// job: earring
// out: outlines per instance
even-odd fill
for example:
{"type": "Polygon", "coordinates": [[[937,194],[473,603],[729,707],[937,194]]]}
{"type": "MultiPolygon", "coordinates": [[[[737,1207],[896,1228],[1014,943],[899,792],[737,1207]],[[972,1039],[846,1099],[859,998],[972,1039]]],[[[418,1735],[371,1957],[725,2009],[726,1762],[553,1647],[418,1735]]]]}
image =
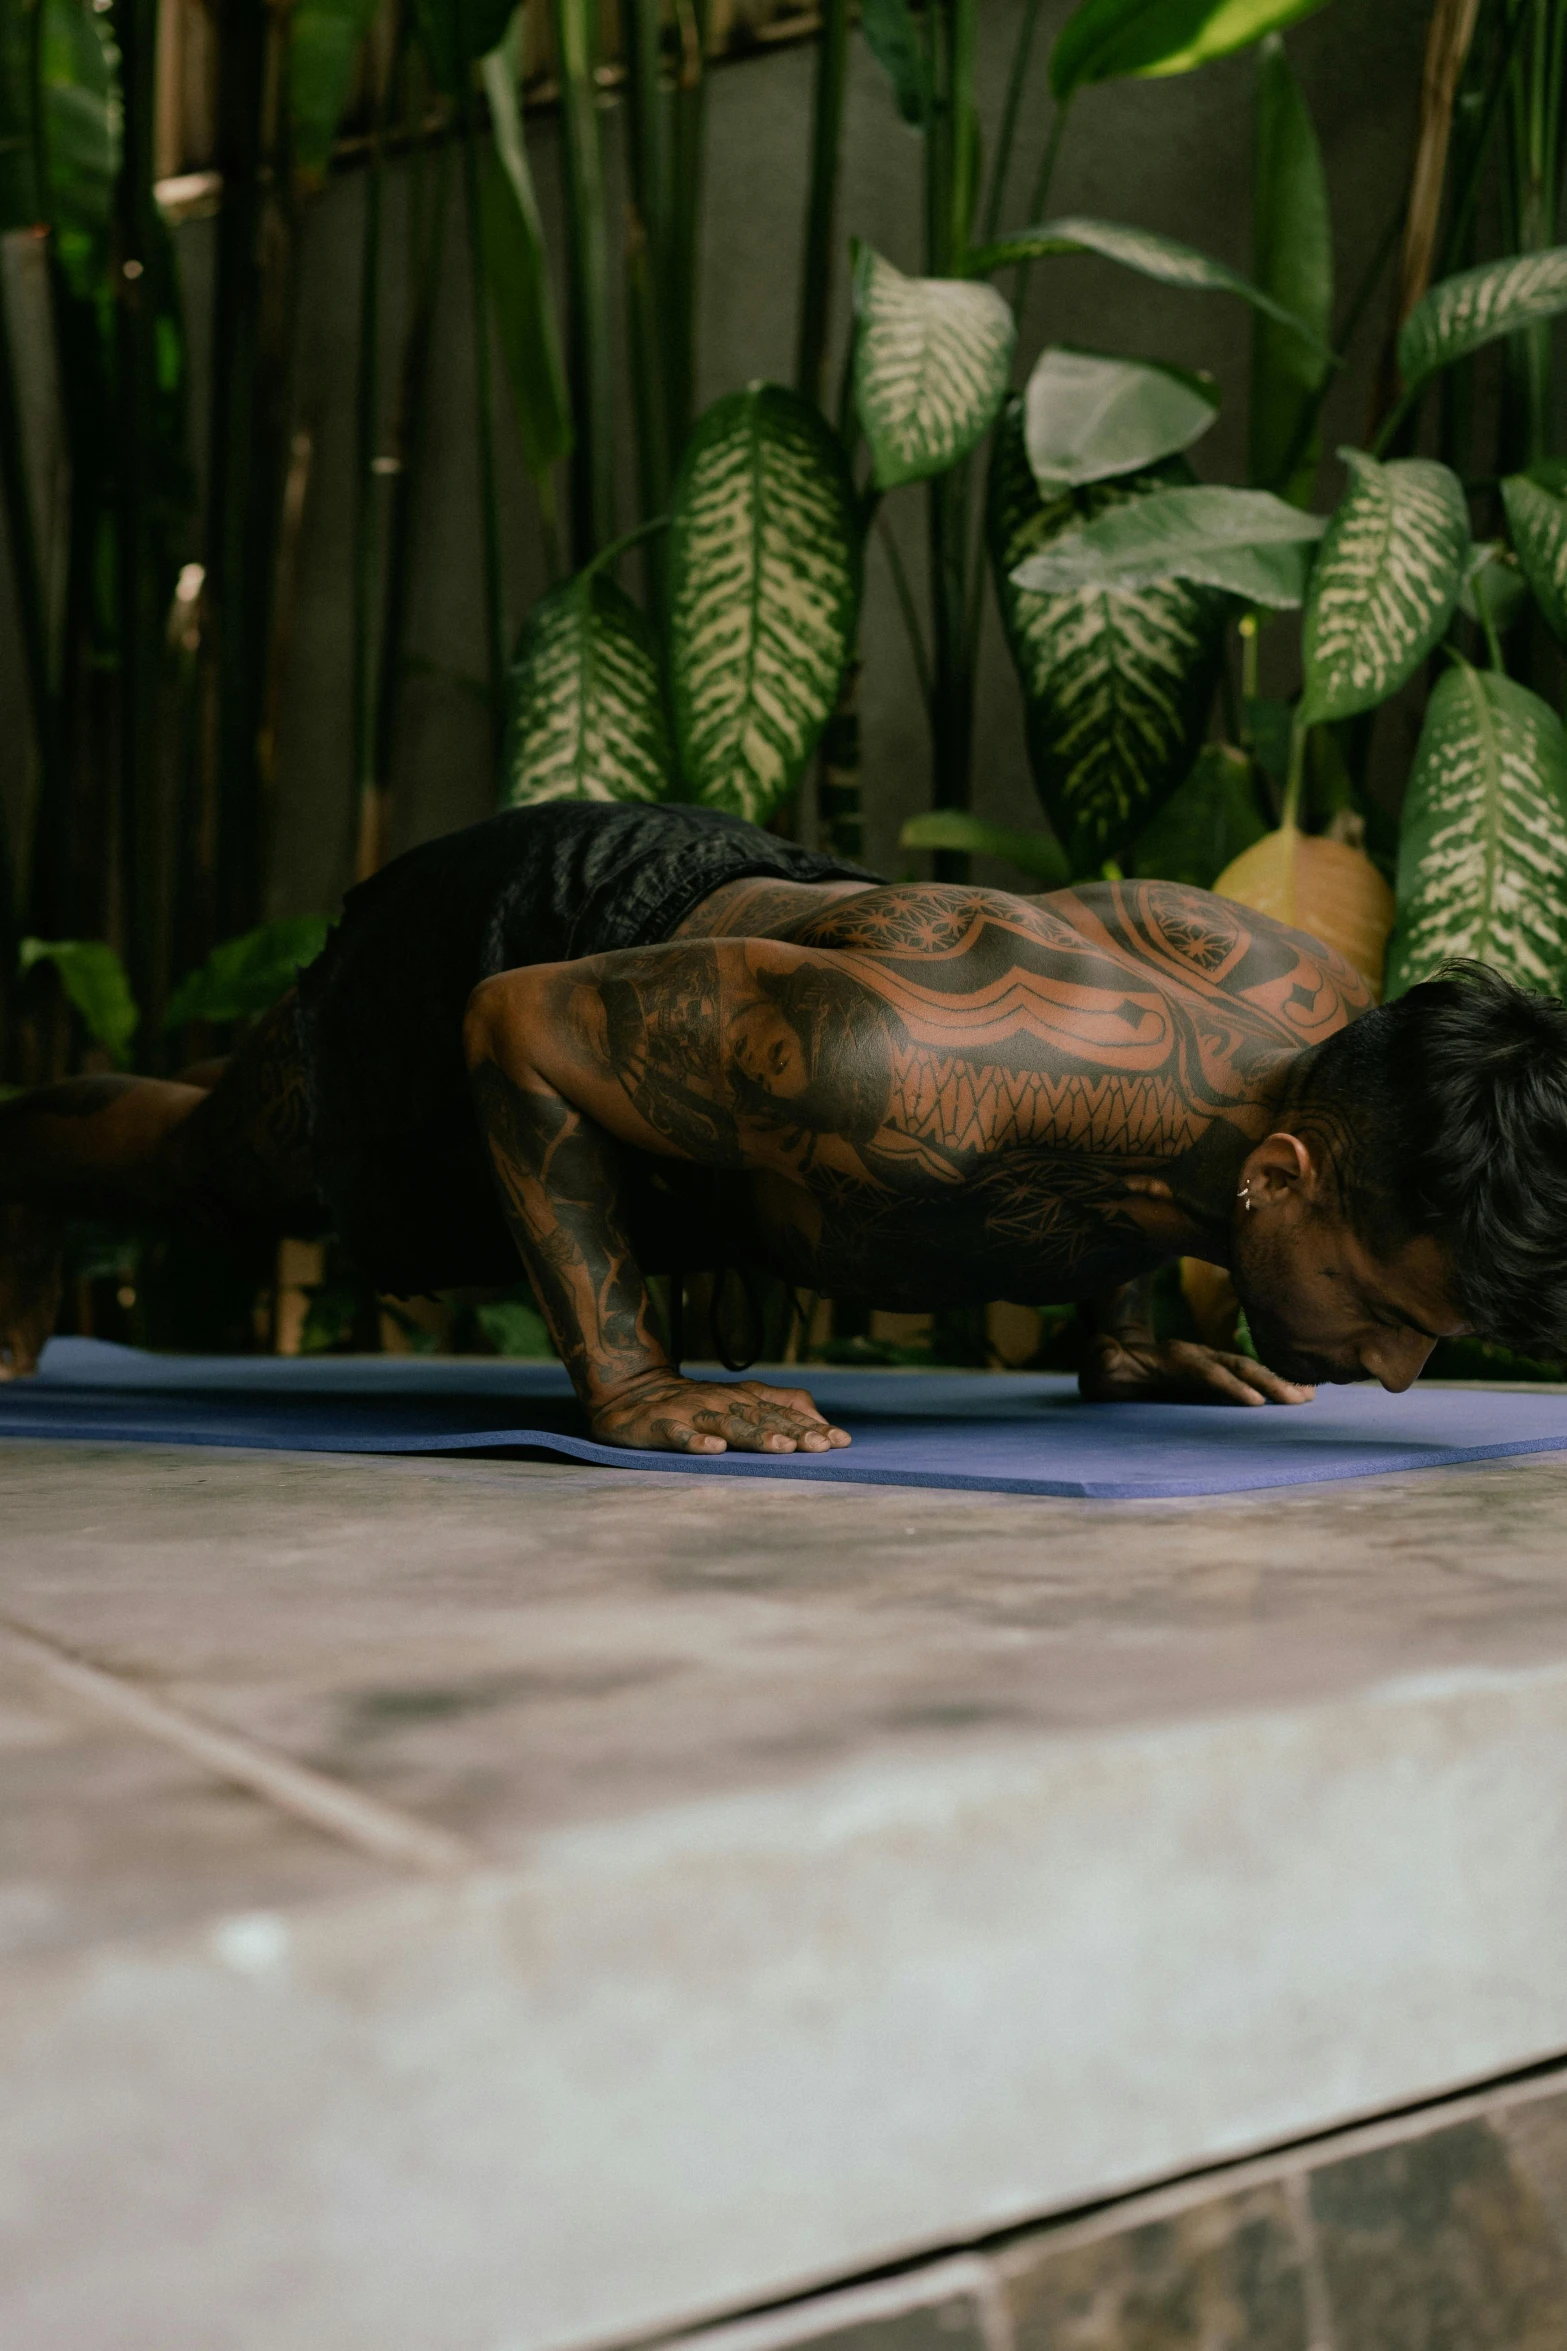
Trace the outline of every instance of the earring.
{"type": "Polygon", "coordinates": [[[1250,1182],[1248,1179],[1238,1190],[1237,1197],[1244,1201],[1248,1214],[1252,1211],[1254,1204],[1250,1196],[1250,1182]]]}

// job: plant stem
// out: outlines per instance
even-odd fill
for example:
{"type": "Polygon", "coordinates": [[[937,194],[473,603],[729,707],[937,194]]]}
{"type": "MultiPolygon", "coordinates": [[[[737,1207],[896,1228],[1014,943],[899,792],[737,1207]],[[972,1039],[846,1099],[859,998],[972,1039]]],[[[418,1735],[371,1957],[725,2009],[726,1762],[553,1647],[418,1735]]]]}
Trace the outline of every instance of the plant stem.
{"type": "Polygon", "coordinates": [[[495,465],[488,271],[485,258],[479,179],[478,137],[473,83],[475,66],[467,35],[469,0],[457,0],[460,124],[469,269],[474,372],[475,415],[484,591],[486,662],[493,747],[498,760],[504,723],[505,663],[505,625],[495,465]]]}
{"type": "MultiPolygon", "coordinates": [[[[57,697],[52,679],[44,592],[40,567],[9,315],[0,288],[0,483],[37,760],[38,798],[42,822],[63,806],[68,787],[57,697]]],[[[17,873],[0,811],[0,980],[7,979],[14,968],[18,941],[17,873]]]]}
{"type": "Polygon", "coordinates": [[[677,461],[692,421],[695,396],[695,353],[706,98],[706,56],[710,0],[675,0],[675,17],[680,36],[681,62],[676,86],[668,309],[667,409],[672,463],[677,461]]]}
{"type": "Polygon", "coordinates": [[[796,386],[803,398],[821,404],[832,287],[841,142],[849,41],[849,0],[824,0],[815,78],[810,175],[805,216],[801,300],[797,345],[796,386]]]}
{"type": "Polygon", "coordinates": [[[160,634],[151,510],[155,457],[157,377],[155,280],[151,266],[158,227],[152,194],[158,0],[118,0],[114,17],[120,64],[122,132],[112,251],[116,331],[116,590],[119,663],[119,870],[121,927],[131,989],[145,1016],[156,1026],[165,990],[158,952],[160,873],[156,754],[160,634]]]}
{"type": "Polygon", "coordinates": [[[1487,646],[1492,670],[1506,676],[1506,666],[1481,572],[1476,572],[1471,583],[1474,600],[1487,646]]]}
{"type": "Polygon", "coordinates": [[[365,180],[356,387],[356,465],[353,568],[352,769],[357,833],[362,832],[367,799],[375,790],[375,715],[374,614],[379,494],[376,465],[379,420],[378,385],[380,300],[380,251],[385,175],[385,132],[400,73],[403,18],[400,10],[393,60],[374,111],[370,164],[365,180]]]}
{"type": "Polygon", "coordinates": [[[268,76],[269,16],[251,0],[220,0],[216,10],[218,67],[216,164],[222,178],[223,200],[217,219],[209,469],[207,586],[214,622],[216,860],[214,926],[220,935],[250,928],[261,861],[261,792],[258,739],[267,662],[278,449],[264,349],[262,262],[264,127],[268,76]]]}
{"type": "Polygon", "coordinates": [[[928,715],[933,711],[933,687],[930,660],[925,644],[915,600],[896,539],[884,515],[877,515],[877,534],[887,560],[918,681],[922,701],[928,715]]]}
{"type": "Polygon", "coordinates": [[[598,0],[551,0],[560,88],[561,157],[566,219],[567,272],[569,285],[568,369],[577,433],[571,464],[571,517],[573,562],[581,564],[614,535],[614,410],[609,328],[607,208],[594,72],[598,25],[598,0]]]}
{"type": "Polygon", "coordinates": [[[1305,771],[1305,758],[1309,729],[1302,721],[1298,706],[1293,717],[1287,774],[1279,829],[1287,830],[1298,826],[1305,771]]]}
{"type": "Polygon", "coordinates": [[[1490,136],[1509,88],[1511,67],[1528,20],[1528,0],[1514,0],[1513,14],[1506,27],[1500,52],[1494,60],[1479,120],[1467,138],[1464,176],[1451,206],[1440,259],[1435,272],[1438,278],[1450,273],[1469,230],[1479,198],[1490,136]]]}
{"type": "Polygon", "coordinates": [[[982,240],[988,244],[997,238],[1015,141],[1017,124],[1040,12],[1041,0],[1026,0],[1009,70],[997,147],[983,222],[982,240]]]}
{"type": "Polygon", "coordinates": [[[1379,459],[1383,457],[1411,410],[1416,404],[1425,388],[1423,384],[1412,391],[1407,390],[1400,395],[1382,422],[1371,445],[1371,454],[1379,459]]]}
{"type": "MultiPolygon", "coordinates": [[[[426,203],[427,149],[422,140],[415,149],[410,240],[413,256],[412,306],[402,358],[398,413],[394,439],[397,464],[388,525],[380,653],[377,661],[372,790],[361,802],[356,877],[364,880],[384,862],[387,807],[391,788],[398,713],[405,668],[405,647],[412,580],[414,535],[428,439],[430,361],[450,200],[452,147],[443,139],[434,168],[434,196],[426,203]]],[[[422,69],[412,64],[410,109],[421,124],[426,110],[422,69]]]]}
{"type": "MultiPolygon", "coordinates": [[[[1030,196],[1026,226],[1042,225],[1049,196],[1070,111],[1071,101],[1067,99],[1055,109],[1030,196]]],[[[1024,305],[1032,263],[1020,263],[1014,275],[1011,302],[1014,315],[1020,317],[1024,305]]]]}
{"type": "MultiPolygon", "coordinates": [[[[645,515],[660,513],[668,503],[670,458],[663,322],[669,251],[669,166],[661,72],[661,11],[657,0],[621,0],[622,47],[626,68],[625,110],[628,189],[625,260],[631,370],[641,512],[645,515]]],[[[647,574],[650,602],[655,598],[659,569],[655,551],[650,548],[647,574]]]]}
{"type": "MultiPolygon", "coordinates": [[[[965,809],[969,796],[973,717],[973,667],[968,623],[969,501],[971,461],[965,460],[927,484],[927,513],[932,621],[931,712],[934,806],[965,809]]],[[[932,0],[933,124],[926,142],[927,267],[932,275],[960,269],[969,249],[975,193],[973,78],[976,0],[932,0]]],[[[966,878],[967,860],[960,851],[936,852],[937,878],[957,881],[966,878]]]]}

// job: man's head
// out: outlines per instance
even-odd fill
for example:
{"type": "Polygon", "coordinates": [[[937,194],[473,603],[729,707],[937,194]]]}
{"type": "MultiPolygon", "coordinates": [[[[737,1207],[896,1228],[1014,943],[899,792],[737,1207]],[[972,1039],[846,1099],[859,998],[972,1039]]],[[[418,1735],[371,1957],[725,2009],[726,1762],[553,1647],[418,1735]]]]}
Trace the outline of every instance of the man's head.
{"type": "Polygon", "coordinates": [[[1521,991],[1483,966],[1465,964],[1366,1015],[1309,1056],[1283,1106],[1280,1127],[1249,1154],[1241,1168],[1233,1273],[1260,1357],[1285,1376],[1312,1382],[1373,1377],[1396,1389],[1411,1384],[1436,1338],[1470,1330],[1493,1342],[1536,1353],[1567,1352],[1567,1005],[1521,991]]]}

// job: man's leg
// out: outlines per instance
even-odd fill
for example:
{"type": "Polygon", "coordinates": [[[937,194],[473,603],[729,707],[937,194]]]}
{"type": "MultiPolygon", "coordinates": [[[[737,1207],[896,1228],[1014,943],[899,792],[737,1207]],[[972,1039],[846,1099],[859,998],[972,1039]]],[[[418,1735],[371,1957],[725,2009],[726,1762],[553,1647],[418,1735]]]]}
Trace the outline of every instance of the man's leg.
{"type": "Polygon", "coordinates": [[[213,1229],[283,1231],[294,1221],[309,1222],[314,1208],[300,1067],[291,1001],[285,1001],[251,1033],[211,1089],[189,1083],[110,1075],[64,1080],[0,1104],[0,1378],[31,1370],[52,1325],[58,1298],[60,1221],[70,1213],[140,1221],[199,1222],[213,1229]]]}

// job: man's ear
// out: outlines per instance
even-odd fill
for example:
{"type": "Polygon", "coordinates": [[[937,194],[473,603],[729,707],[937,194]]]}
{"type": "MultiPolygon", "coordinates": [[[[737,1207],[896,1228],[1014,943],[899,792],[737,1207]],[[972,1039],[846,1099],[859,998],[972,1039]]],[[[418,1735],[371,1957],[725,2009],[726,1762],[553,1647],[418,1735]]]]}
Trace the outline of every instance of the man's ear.
{"type": "Polygon", "coordinates": [[[1279,1206],[1293,1198],[1309,1204],[1315,1201],[1320,1187],[1322,1173],[1318,1159],[1307,1142],[1291,1133],[1275,1133],[1268,1136],[1252,1150],[1242,1167],[1240,1180],[1247,1203],[1256,1208],[1279,1206]]]}

